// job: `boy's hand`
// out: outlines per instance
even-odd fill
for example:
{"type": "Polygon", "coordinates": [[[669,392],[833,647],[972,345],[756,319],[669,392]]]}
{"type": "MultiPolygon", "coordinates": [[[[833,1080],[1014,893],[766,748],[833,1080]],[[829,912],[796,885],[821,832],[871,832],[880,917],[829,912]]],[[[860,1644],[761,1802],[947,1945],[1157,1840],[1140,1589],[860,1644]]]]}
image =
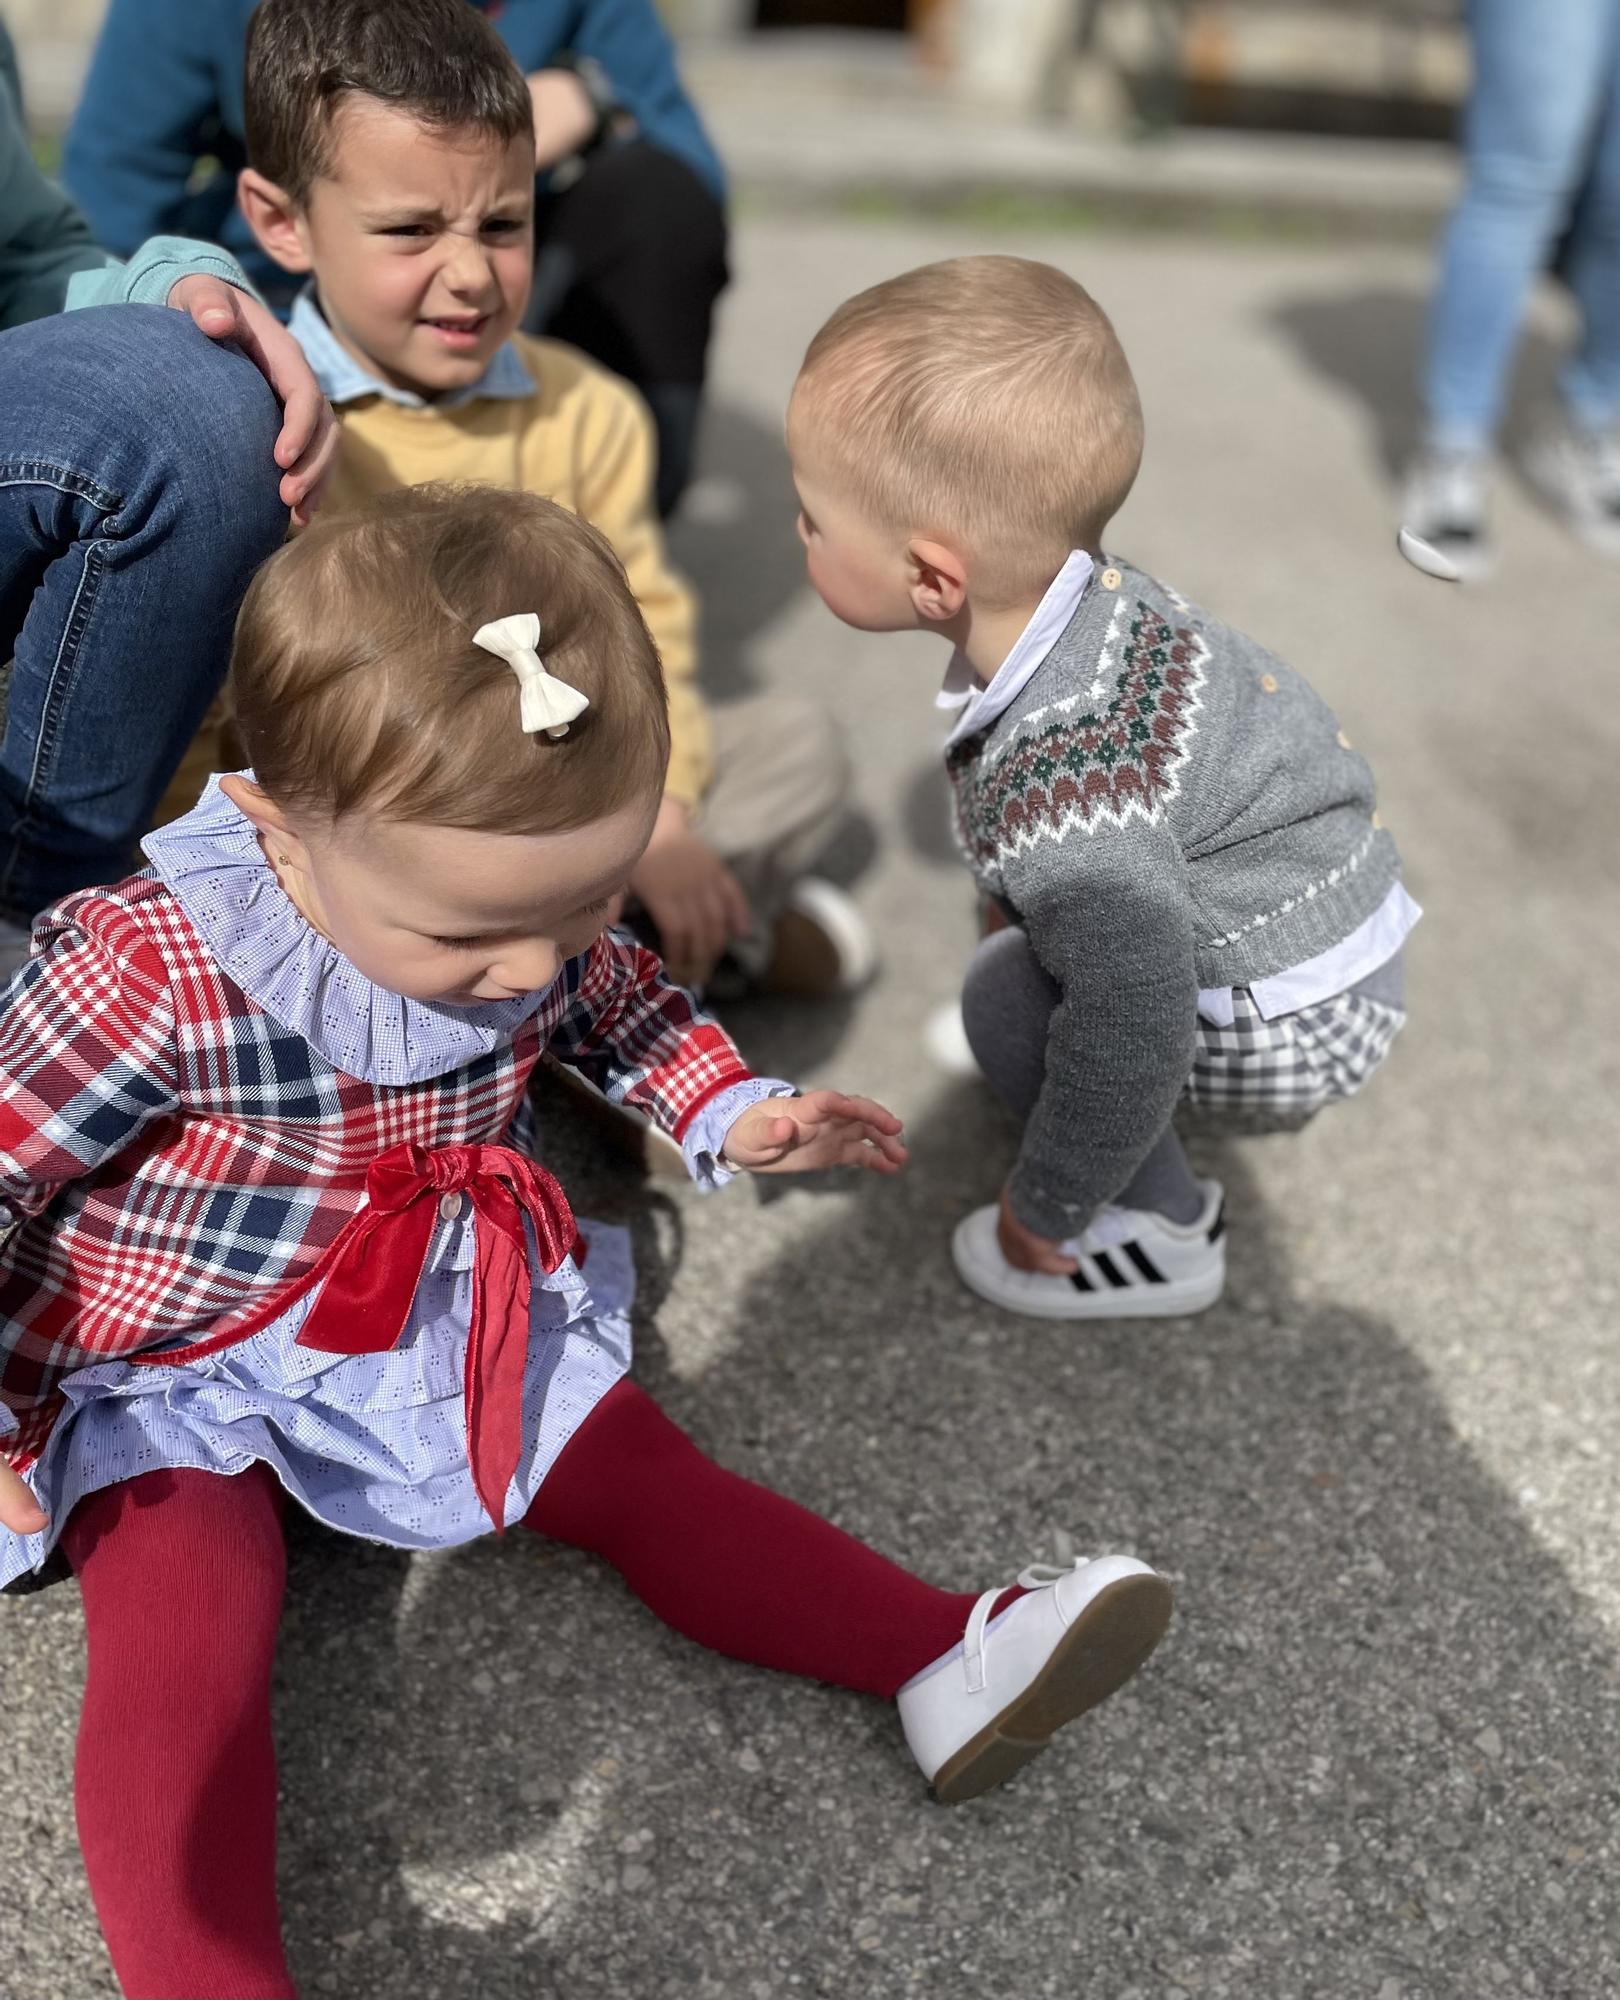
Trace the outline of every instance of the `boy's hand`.
{"type": "Polygon", "coordinates": [[[657,928],[663,958],[675,978],[682,984],[700,984],[707,979],[733,937],[749,935],[753,917],[743,890],[730,869],[690,825],[686,808],[669,797],[661,805],[651,840],[630,880],[630,889],[657,928]]]}
{"type": "Polygon", "coordinates": [[[770,1099],[750,1107],[729,1127],[722,1150],[727,1163],[756,1172],[792,1172],[855,1164],[883,1174],[897,1173],[907,1160],[900,1121],[873,1100],[821,1089],[799,1097],[770,1099]]]}
{"type": "Polygon", "coordinates": [[[0,1525],[18,1534],[32,1534],[47,1526],[48,1517],[23,1479],[4,1461],[0,1459],[0,1525]]]}
{"type": "Polygon", "coordinates": [[[1058,1241],[1038,1236],[1019,1221],[1011,1208],[1008,1189],[1004,1187],[1000,1200],[997,1228],[998,1245],[1004,1257],[1015,1269],[1058,1276],[1070,1276],[1078,1269],[1077,1259],[1062,1253],[1058,1241]]]}
{"type": "Polygon", "coordinates": [[[180,280],[169,291],[167,305],[186,312],[211,340],[235,340],[267,381],[283,407],[284,423],[275,447],[275,462],[284,469],[279,491],[297,526],[307,525],[319,503],[322,485],[331,466],[338,442],[338,426],[296,339],[256,299],[215,277],[196,273],[180,280]]]}

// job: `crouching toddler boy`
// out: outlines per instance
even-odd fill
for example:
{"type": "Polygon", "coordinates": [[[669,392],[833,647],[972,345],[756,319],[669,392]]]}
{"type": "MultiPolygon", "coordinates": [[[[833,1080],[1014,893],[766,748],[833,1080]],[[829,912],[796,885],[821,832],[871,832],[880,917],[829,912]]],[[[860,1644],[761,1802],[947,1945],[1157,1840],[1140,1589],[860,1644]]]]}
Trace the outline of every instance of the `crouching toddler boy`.
{"type": "Polygon", "coordinates": [[[1079,284],[1047,265],[999,255],[938,262],[876,286],[842,305],[811,342],[791,399],[788,430],[811,582],[838,617],[862,630],[935,630],[953,646],[940,703],[956,715],[945,746],[958,841],[990,914],[963,988],[963,1024],[979,1066],[1024,1125],[1016,1164],[999,1200],[961,1222],[952,1245],[959,1273],[982,1296],[1018,1312],[1063,1319],[1182,1315],[1211,1305],[1225,1282],[1222,1189],[1194,1176],[1171,1120],[1184,1105],[1242,1130],[1293,1128],[1368,1082],[1403,1025],[1401,947],[1419,912],[1401,884],[1398,850],[1375,812],[1372,774],[1323,702],[1289,666],[1103,546],[1139,469],[1144,428],[1135,383],[1110,321],[1079,284]]]}

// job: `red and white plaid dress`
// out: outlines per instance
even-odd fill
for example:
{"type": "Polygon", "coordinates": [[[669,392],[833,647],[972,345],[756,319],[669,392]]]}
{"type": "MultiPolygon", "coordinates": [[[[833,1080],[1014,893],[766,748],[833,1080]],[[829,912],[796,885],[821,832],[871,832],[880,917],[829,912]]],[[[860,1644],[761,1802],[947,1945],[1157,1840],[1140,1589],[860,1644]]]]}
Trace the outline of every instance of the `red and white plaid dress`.
{"type": "MultiPolygon", "coordinates": [[[[34,957],[16,977],[0,1023],[0,1404],[16,1425],[4,1448],[20,1468],[36,1459],[62,1406],[61,1381],[73,1370],[167,1344],[212,1345],[294,1297],[322,1254],[366,1204],[367,1173],[379,1156],[407,1141],[428,1152],[505,1142],[535,1063],[546,1048],[614,1099],[640,1108],[679,1139],[713,1100],[751,1078],[733,1043],[662,971],[657,959],[620,934],[606,933],[541,995],[513,1004],[511,1025],[490,1029],[486,1050],[432,1075],[419,1051],[400,1058],[407,1081],[380,1083],[346,1071],[253,998],[227,971],[175,889],[148,873],[68,899],[41,921],[34,957]]],[[[265,868],[261,895],[278,899],[282,927],[290,909],[265,868]]],[[[220,827],[223,802],[212,790],[205,805],[220,827]]],[[[243,834],[227,863],[247,867],[243,834]]]]}

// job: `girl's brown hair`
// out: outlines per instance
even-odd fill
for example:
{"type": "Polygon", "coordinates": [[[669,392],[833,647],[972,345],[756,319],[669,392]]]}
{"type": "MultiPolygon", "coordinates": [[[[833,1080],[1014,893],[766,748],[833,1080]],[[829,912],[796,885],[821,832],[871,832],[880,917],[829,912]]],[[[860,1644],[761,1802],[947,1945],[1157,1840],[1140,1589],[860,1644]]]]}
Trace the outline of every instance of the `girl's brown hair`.
{"type": "Polygon", "coordinates": [[[238,617],[231,668],[236,719],[256,780],[284,808],[337,820],[361,810],[399,820],[479,831],[534,835],[577,828],[660,791],[669,752],[665,689],[658,655],[615,554],[601,534],[561,506],[532,494],[441,484],[397,490],[359,513],[319,519],[258,571],[238,617]],[[529,611],[541,619],[540,654],[548,670],[586,695],[590,705],[561,739],[525,734],[519,724],[519,682],[505,660],[473,644],[473,632],[496,618],[529,611]]]}

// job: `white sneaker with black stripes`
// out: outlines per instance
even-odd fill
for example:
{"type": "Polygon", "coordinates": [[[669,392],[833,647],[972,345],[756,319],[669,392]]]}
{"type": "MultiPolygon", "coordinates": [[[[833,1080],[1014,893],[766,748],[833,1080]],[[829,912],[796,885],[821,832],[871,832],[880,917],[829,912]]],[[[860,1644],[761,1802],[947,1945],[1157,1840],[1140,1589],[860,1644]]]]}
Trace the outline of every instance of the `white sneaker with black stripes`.
{"type": "Polygon", "coordinates": [[[1131,1317],[1176,1318],[1203,1311],[1220,1297],[1225,1281],[1224,1194],[1219,1182],[1201,1181],[1205,1204],[1196,1220],[1180,1225],[1152,1212],[1106,1206],[1082,1236],[1066,1247],[1076,1258],[1077,1270],[1069,1277],[1027,1272],[1008,1264],[997,1242],[997,1209],[993,1204],[974,1211],[959,1224],[952,1238],[953,1259],[959,1275],[972,1291],[999,1307],[1028,1316],[1060,1320],[1105,1320],[1131,1317]]]}

